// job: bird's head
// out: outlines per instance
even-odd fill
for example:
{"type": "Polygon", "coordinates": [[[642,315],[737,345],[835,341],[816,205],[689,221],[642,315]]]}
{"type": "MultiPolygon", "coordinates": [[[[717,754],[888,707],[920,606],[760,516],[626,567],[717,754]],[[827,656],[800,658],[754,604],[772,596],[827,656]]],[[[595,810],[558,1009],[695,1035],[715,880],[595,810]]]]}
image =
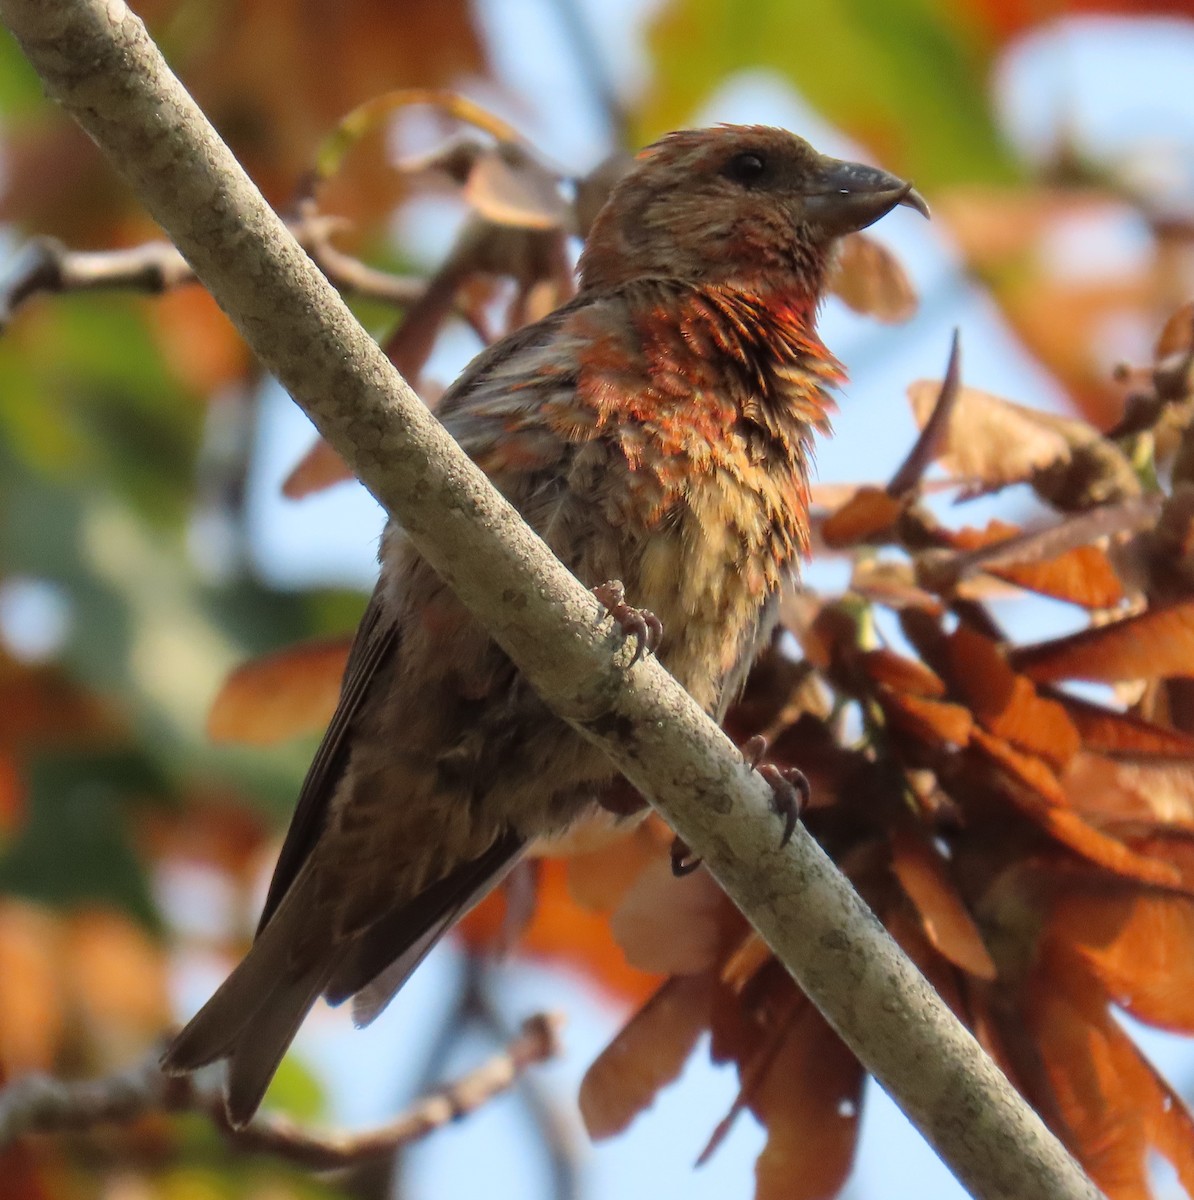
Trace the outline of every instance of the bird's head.
{"type": "Polygon", "coordinates": [[[579,265],[584,288],[610,287],[638,278],[675,278],[715,284],[805,286],[813,299],[819,294],[837,239],[865,228],[901,204],[928,216],[928,206],[911,184],[879,169],[823,156],[801,138],[778,128],[755,126],[720,126],[669,134],[639,154],[632,169],[618,182],[593,224],[579,265]]]}

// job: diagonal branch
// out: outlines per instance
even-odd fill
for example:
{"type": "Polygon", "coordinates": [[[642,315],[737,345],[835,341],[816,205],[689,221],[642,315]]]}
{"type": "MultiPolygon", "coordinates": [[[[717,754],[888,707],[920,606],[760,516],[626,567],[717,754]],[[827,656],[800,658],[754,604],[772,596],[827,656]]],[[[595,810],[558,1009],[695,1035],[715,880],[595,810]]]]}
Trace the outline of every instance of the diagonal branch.
{"type": "Polygon", "coordinates": [[[752,921],[807,994],[975,1195],[993,1200],[1088,1200],[1098,1193],[895,944],[817,845],[802,829],[782,851],[769,809],[770,790],[693,699],[651,658],[628,669],[629,652],[592,595],[549,552],[407,387],[264,200],[167,67],[142,25],[119,0],[0,0],[0,13],[49,89],[108,154],[260,357],[384,506],[401,520],[414,544],[496,639],[550,706],[605,751],[634,785],[658,808],[752,921]]]}
{"type": "Polygon", "coordinates": [[[65,1081],[38,1074],[17,1080],[0,1091],[0,1152],[23,1134],[92,1130],[103,1124],[126,1124],[155,1111],[204,1113],[232,1146],[246,1152],[266,1154],[318,1171],[343,1168],[389,1154],[474,1111],[515,1084],[529,1066],[549,1060],[558,1053],[559,1016],[540,1014],[528,1019],[504,1050],[465,1076],[426,1095],[393,1120],[375,1128],[353,1133],[311,1130],[281,1116],[260,1115],[240,1130],[229,1126],[219,1091],[201,1088],[193,1077],[165,1077],[158,1065],[159,1051],[129,1070],[97,1080],[65,1081]]]}

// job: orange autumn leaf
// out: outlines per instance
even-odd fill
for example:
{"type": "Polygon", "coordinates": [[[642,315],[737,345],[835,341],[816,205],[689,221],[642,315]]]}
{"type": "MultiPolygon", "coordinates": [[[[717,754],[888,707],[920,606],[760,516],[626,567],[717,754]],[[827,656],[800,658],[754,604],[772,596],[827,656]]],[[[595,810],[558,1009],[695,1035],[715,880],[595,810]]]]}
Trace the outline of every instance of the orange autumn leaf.
{"type": "Polygon", "coordinates": [[[993,979],[996,974],[995,965],[978,929],[949,877],[946,863],[923,838],[901,832],[891,839],[891,867],[905,893],[916,909],[925,933],[933,947],[957,966],[982,979],[993,979]]]}
{"type": "MultiPolygon", "coordinates": [[[[569,891],[567,860],[547,859],[539,862],[536,901],[529,921],[514,949],[516,953],[566,966],[594,980],[614,996],[640,1002],[658,986],[659,976],[632,967],[612,935],[608,918],[576,903],[569,891]]],[[[500,889],[475,908],[455,928],[456,935],[474,951],[483,951],[497,944],[505,931],[506,900],[500,889]]]]}
{"type": "Polygon", "coordinates": [[[945,695],[946,689],[944,682],[928,667],[919,661],[898,654],[884,647],[866,652],[859,656],[859,662],[867,676],[874,682],[898,692],[936,699],[945,695]]]}
{"type": "Polygon", "coordinates": [[[1107,755],[1153,756],[1194,759],[1194,735],[1147,721],[1132,714],[1109,709],[1074,696],[1059,694],[1056,698],[1062,704],[1079,733],[1083,748],[1107,755]]]}
{"type": "Polygon", "coordinates": [[[829,548],[844,548],[868,541],[888,532],[900,517],[904,507],[903,502],[891,496],[883,489],[865,485],[824,520],[820,527],[821,538],[829,548]]]}
{"type": "Polygon", "coordinates": [[[325,439],[318,438],[282,482],[282,492],[288,499],[297,500],[316,493],[339,483],[353,478],[353,471],[325,439]]]}
{"type": "Polygon", "coordinates": [[[882,689],[876,693],[876,699],[883,711],[889,725],[895,730],[931,746],[965,746],[969,741],[974,722],[970,710],[960,705],[882,689]]]}
{"type": "Polygon", "coordinates": [[[1126,878],[1166,887],[1182,887],[1182,874],[1170,864],[1134,851],[1118,839],[1097,829],[1067,805],[1066,798],[1056,777],[1042,760],[1019,752],[979,729],[974,730],[971,747],[997,767],[1007,783],[1003,793],[1026,816],[1053,838],[1086,859],[1126,878]]]}
{"type": "Polygon", "coordinates": [[[630,1020],[587,1070],[579,1091],[579,1106],[588,1134],[597,1141],[622,1132],[637,1115],[652,1104],[659,1090],[676,1079],[708,1023],[712,978],[706,973],[694,976],[680,976],[669,979],[630,1020]]]}
{"type": "Polygon", "coordinates": [[[1072,806],[1083,814],[1122,822],[1136,820],[1164,823],[1173,830],[1194,828],[1194,771],[1187,759],[1172,760],[1161,758],[1119,758],[1083,751],[1072,759],[1061,779],[1072,806]]]}
{"type": "Polygon", "coordinates": [[[641,970],[671,975],[696,973],[712,966],[720,945],[723,912],[727,901],[721,889],[706,871],[700,870],[676,879],[668,859],[655,859],[641,872],[610,919],[610,930],[625,954],[627,962],[641,970]]]}
{"type": "Polygon", "coordinates": [[[863,1067],[811,1004],[801,1004],[764,1076],[746,1095],[747,1103],[767,1132],[767,1141],[756,1163],[756,1200],[822,1200],[835,1196],[844,1184],[852,1166],[859,1127],[859,1108],[864,1077],[863,1067]]]}
{"type": "Polygon", "coordinates": [[[1015,668],[1038,682],[1054,682],[1064,680],[1083,680],[1108,683],[1179,676],[1194,677],[1194,600],[1156,609],[1106,625],[1090,628],[1069,636],[1019,648],[1010,657],[1015,668]]]}
{"type": "Polygon", "coordinates": [[[61,669],[53,665],[30,665],[11,658],[0,645],[0,712],[4,713],[0,726],[0,746],[16,751],[47,745],[109,742],[122,732],[122,722],[109,704],[81,687],[61,669]]]}
{"type": "Polygon", "coordinates": [[[946,641],[953,684],[978,719],[989,732],[1029,754],[1038,755],[1057,768],[1064,766],[1079,748],[1079,738],[1063,707],[1056,701],[1038,696],[1027,679],[1013,671],[991,640],[961,625],[946,641]]]}
{"type": "Polygon", "coordinates": [[[67,1017],[61,989],[58,958],[59,926],[52,914],[32,904],[6,898],[0,901],[0,1060],[10,1072],[48,1070],[52,1065],[65,1030],[67,1017]]]}
{"type": "Polygon", "coordinates": [[[271,744],[291,737],[319,732],[326,726],[336,706],[351,639],[344,638],[303,642],[247,662],[230,673],[212,704],[208,717],[207,734],[214,741],[258,745],[271,744]]]}
{"type": "Polygon", "coordinates": [[[615,909],[647,866],[667,856],[671,836],[658,818],[650,817],[628,829],[625,824],[615,828],[606,844],[568,854],[568,885],[571,896],[585,908],[607,913],[615,909]]]}
{"type": "Polygon", "coordinates": [[[1057,955],[1076,954],[1102,986],[1108,996],[1142,1022],[1181,1033],[1194,1032],[1194,898],[1139,889],[1106,891],[1075,889],[1066,893],[1055,905],[1047,930],[1057,955]]]}
{"type": "Polygon", "coordinates": [[[62,949],[68,993],[72,1007],[103,1042],[117,1040],[115,1057],[126,1056],[134,1050],[120,1041],[146,1042],[167,1024],[171,1010],[165,957],[162,948],[126,916],[111,910],[93,909],[74,913],[64,924],[62,949]]]}
{"type": "Polygon", "coordinates": [[[246,344],[206,290],[200,287],[186,287],[164,292],[148,309],[165,359],[183,384],[201,396],[210,396],[232,383],[246,378],[255,362],[246,344]]]}
{"type": "Polygon", "coordinates": [[[1052,1102],[1069,1131],[1066,1138],[1097,1185],[1117,1200],[1151,1200],[1149,1150],[1161,1152],[1172,1164],[1187,1191],[1194,1195],[1194,1124],[1183,1102],[1155,1072],[1109,1012],[1106,998],[1084,973],[1051,956],[1031,986],[1025,1012],[1027,1028],[1035,1042],[1052,1102]]]}
{"type": "Polygon", "coordinates": [[[988,568],[989,574],[1028,590],[1091,609],[1109,608],[1124,601],[1124,593],[1122,585],[1105,552],[1095,546],[1079,546],[1047,561],[988,568]]]}
{"type": "Polygon", "coordinates": [[[736,994],[740,992],[763,966],[774,958],[774,953],[758,933],[751,930],[724,962],[720,969],[719,981],[736,994]]]}

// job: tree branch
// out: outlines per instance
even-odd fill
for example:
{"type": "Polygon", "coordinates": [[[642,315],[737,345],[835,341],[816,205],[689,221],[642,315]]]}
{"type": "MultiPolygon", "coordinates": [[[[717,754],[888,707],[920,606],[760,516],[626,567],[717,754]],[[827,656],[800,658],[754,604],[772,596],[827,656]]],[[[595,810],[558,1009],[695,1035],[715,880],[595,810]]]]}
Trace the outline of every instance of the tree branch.
{"type": "Polygon", "coordinates": [[[376,1128],[356,1133],[310,1130],[282,1116],[260,1115],[242,1129],[230,1127],[219,1091],[200,1088],[194,1077],[166,1077],[158,1067],[159,1050],[133,1069],[98,1080],[64,1081],[41,1075],[21,1078],[0,1091],[0,1153],[21,1134],[92,1130],[101,1124],[127,1123],[154,1111],[205,1113],[231,1145],[246,1152],[266,1154],[321,1172],[346,1167],[389,1154],[470,1113],[515,1084],[528,1067],[558,1055],[559,1016],[539,1014],[528,1019],[502,1052],[456,1081],[431,1092],[394,1119],[376,1128]]]}
{"type": "MultiPolygon", "coordinates": [[[[172,243],[160,240],[133,247],[94,251],[70,250],[55,239],[43,237],[30,240],[0,276],[0,334],[18,309],[37,295],[106,289],[158,294],[196,281],[195,271],[172,243]]],[[[340,218],[320,214],[306,201],[301,216],[288,227],[324,275],[342,292],[404,307],[411,305],[425,293],[425,281],[416,277],[400,276],[376,270],[334,247],[331,238],[345,224],[340,218]]]]}
{"type": "Polygon", "coordinates": [[[137,18],[118,0],[0,0],[0,12],[54,97],[68,109],[111,158],[260,357],[382,504],[402,522],[412,541],[502,646],[549,705],[607,753],[704,862],[840,1034],[975,1195],[993,1200],[1066,1200],[1099,1195],[1058,1142],[1004,1079],[803,828],[783,851],[768,803],[771,791],[681,687],[652,659],[626,669],[630,652],[592,596],[548,551],[406,386],[264,200],[167,67],[137,18]]]}

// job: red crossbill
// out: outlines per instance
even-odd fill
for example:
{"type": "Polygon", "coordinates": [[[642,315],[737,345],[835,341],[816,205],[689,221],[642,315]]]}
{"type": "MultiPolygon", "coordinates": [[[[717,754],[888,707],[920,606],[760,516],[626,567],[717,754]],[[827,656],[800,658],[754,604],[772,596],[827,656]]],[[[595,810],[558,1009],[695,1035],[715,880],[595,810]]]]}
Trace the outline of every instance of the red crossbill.
{"type": "MultiPolygon", "coordinates": [[[[816,335],[815,321],[838,240],[903,204],[928,212],[912,186],[880,170],[827,158],[788,132],[764,127],[723,127],[671,134],[643,152],[597,216],[581,259],[576,299],[481,353],[444,397],[437,413],[461,445],[570,569],[589,586],[621,579],[628,598],[662,620],[657,657],[707,711],[720,718],[742,682],[807,541],[807,465],[813,432],[827,429],[828,388],[842,381],[841,369],[816,335]]],[[[609,760],[551,713],[391,520],[382,539],[380,577],[351,650],[337,712],[313,761],[278,861],[255,942],[247,956],[169,1048],[163,1066],[174,1073],[228,1058],[228,1112],[234,1125],[250,1118],[306,1013],[321,994],[333,1003],[355,996],[355,1016],[364,1024],[380,1011],[441,935],[506,873],[532,839],[560,832],[597,805],[618,778],[609,760]]]]}

